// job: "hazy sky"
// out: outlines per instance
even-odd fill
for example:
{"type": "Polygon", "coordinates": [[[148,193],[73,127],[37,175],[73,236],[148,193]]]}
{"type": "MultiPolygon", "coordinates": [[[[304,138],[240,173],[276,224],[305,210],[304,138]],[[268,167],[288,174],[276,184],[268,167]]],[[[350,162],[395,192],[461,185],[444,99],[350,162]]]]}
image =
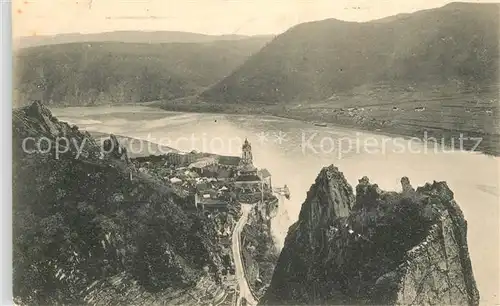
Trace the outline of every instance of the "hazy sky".
{"type": "MultiPolygon", "coordinates": [[[[61,33],[79,32],[84,33],[120,30],[161,30],[184,31],[211,34],[261,34],[280,33],[298,23],[329,18],[334,18],[351,21],[365,21],[392,15],[441,6],[449,2],[445,0],[230,0],[98,0],[13,0],[13,36],[49,35],[61,33]]],[[[471,0],[470,2],[500,2],[485,0],[481,1],[471,0]]]]}

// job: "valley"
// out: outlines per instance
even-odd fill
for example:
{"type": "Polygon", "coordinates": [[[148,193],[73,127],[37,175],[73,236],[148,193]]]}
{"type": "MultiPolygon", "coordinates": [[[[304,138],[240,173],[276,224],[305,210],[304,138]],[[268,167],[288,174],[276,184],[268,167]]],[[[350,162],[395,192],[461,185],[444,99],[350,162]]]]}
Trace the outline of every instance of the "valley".
{"type": "MultiPolygon", "coordinates": [[[[353,21],[343,17],[364,12],[365,7],[342,8],[315,19],[298,19],[274,34],[259,35],[264,18],[289,24],[287,13],[263,9],[232,32],[221,24],[253,12],[245,9],[230,11],[244,2],[225,3],[227,13],[210,5],[193,19],[204,27],[205,34],[171,30],[142,31],[156,26],[187,22],[182,17],[160,19],[149,13],[151,3],[135,3],[142,18],[102,17],[108,27],[99,32],[88,31],[16,37],[13,58],[12,161],[13,294],[16,305],[304,305],[495,305],[500,295],[499,237],[500,77],[500,3],[453,3],[394,15],[353,21]],[[240,29],[250,29],[258,35],[239,34],[240,29]],[[113,28],[125,22],[137,27],[113,28]],[[215,19],[222,11],[226,18],[215,19]]],[[[97,27],[100,21],[90,18],[84,25],[97,27]]],[[[90,0],[86,17],[96,13],[90,0]]],[[[23,10],[37,4],[25,1],[23,10]]]]}
{"type": "Polygon", "coordinates": [[[388,90],[384,87],[359,88],[357,92],[338,93],[328,100],[318,102],[310,101],[290,103],[269,104],[265,103],[251,105],[230,103],[219,104],[203,102],[197,97],[168,101],[154,102],[144,104],[171,111],[257,115],[268,115],[312,122],[319,122],[377,133],[418,139],[429,144],[436,142],[440,146],[479,152],[496,156],[500,154],[500,123],[498,88],[492,87],[478,93],[470,92],[447,94],[445,90],[438,89],[432,92],[425,90],[388,90]]]}

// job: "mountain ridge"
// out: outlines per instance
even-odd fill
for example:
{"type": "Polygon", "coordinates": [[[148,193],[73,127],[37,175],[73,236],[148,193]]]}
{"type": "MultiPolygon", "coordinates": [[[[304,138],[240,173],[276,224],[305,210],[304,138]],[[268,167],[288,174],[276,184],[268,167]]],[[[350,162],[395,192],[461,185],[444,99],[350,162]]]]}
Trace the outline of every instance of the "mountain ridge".
{"type": "Polygon", "coordinates": [[[236,40],[202,42],[149,44],[145,43],[99,42],[73,43],[41,46],[17,50],[14,54],[13,76],[14,98],[14,105],[21,105],[26,101],[38,100],[53,105],[68,105],[73,106],[151,101],[165,99],[172,99],[196,94],[230,73],[236,67],[242,64],[247,57],[256,52],[267,42],[268,38],[247,38],[236,40]]]}
{"type": "Polygon", "coordinates": [[[179,31],[124,31],[115,31],[92,33],[68,33],[52,35],[26,36],[15,37],[13,40],[14,44],[14,49],[20,49],[39,46],[48,45],[72,43],[95,42],[112,42],[135,43],[149,43],[151,44],[176,42],[181,43],[195,43],[221,41],[231,41],[250,38],[262,38],[267,36],[272,37],[272,35],[258,35],[252,36],[233,34],[214,35],[179,31]]]}
{"type": "Polygon", "coordinates": [[[458,82],[463,87],[494,83],[498,78],[498,34],[499,4],[471,4],[453,3],[440,8],[420,11],[384,22],[374,21],[359,23],[330,19],[299,24],[278,36],[258,53],[248,59],[246,63],[218,84],[202,93],[202,98],[209,102],[217,101],[246,103],[257,102],[269,103],[319,101],[326,99],[338,92],[350,90],[358,86],[385,81],[403,85],[418,84],[425,86],[458,82]]]}

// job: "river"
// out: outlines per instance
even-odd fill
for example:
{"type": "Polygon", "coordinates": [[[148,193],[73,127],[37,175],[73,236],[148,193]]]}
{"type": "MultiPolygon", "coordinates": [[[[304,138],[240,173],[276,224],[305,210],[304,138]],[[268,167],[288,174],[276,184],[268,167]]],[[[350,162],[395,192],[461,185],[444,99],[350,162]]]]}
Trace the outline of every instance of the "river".
{"type": "Polygon", "coordinates": [[[254,164],[260,168],[266,168],[271,172],[273,186],[287,185],[291,192],[291,200],[285,200],[273,222],[273,233],[278,246],[282,246],[288,227],[296,221],[307,192],[322,167],[333,164],[341,170],[354,188],[361,176],[367,176],[385,190],[401,190],[400,182],[401,176],[408,176],[414,188],[432,180],[446,181],[453,192],[468,221],[468,239],[473,268],[483,304],[496,304],[499,296],[499,247],[500,243],[499,226],[499,158],[476,153],[449,149],[437,144],[426,145],[412,140],[376,134],[338,127],[318,127],[306,122],[273,117],[166,112],[159,109],[140,106],[102,106],[79,108],[52,108],[53,113],[61,120],[69,122],[91,132],[104,132],[146,140],[186,151],[194,150],[231,155],[240,155],[241,145],[246,137],[251,142],[254,164]]]}

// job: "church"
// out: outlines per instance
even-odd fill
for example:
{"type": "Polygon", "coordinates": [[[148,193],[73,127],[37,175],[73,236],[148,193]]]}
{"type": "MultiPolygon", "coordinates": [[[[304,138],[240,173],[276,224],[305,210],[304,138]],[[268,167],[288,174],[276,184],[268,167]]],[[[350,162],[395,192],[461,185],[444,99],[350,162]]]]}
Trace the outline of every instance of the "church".
{"type": "MultiPolygon", "coordinates": [[[[258,170],[253,164],[253,160],[252,149],[251,145],[246,138],[242,146],[242,155],[239,164],[237,168],[237,175],[235,179],[235,187],[241,189],[250,191],[259,192],[262,187],[263,179],[258,175],[263,171],[259,172],[258,170]]],[[[266,178],[266,183],[269,179],[270,182],[270,174],[266,178]]],[[[268,173],[267,169],[265,173],[268,173]]]]}

